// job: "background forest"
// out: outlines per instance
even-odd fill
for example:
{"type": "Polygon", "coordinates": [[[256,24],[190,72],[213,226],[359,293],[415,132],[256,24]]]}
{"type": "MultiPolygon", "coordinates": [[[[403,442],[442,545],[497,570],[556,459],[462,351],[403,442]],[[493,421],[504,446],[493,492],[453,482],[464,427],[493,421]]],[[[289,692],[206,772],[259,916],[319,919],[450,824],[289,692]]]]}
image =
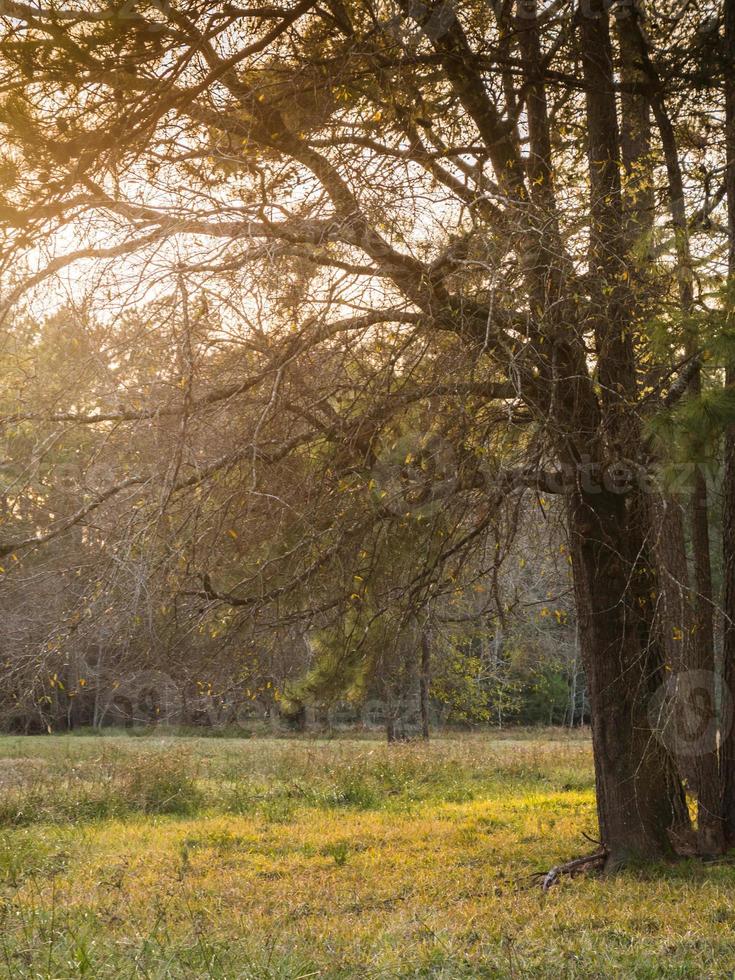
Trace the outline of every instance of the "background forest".
{"type": "MultiPolygon", "coordinates": [[[[139,501],[110,503],[34,552],[3,557],[4,616],[0,630],[5,669],[0,696],[0,724],[10,732],[62,731],[82,726],[191,725],[236,731],[280,719],[286,728],[302,726],[309,706],[309,728],[328,728],[334,720],[388,724],[392,710],[415,735],[420,713],[422,656],[430,659],[431,724],[582,724],[585,714],[584,681],[575,630],[568,554],[554,503],[540,498],[498,520],[479,551],[450,565],[433,589],[430,608],[400,604],[424,558],[434,525],[445,533],[434,504],[416,506],[411,495],[456,478],[451,446],[444,436],[412,430],[408,414],[369,477],[367,516],[390,495],[394,528],[354,534],[358,565],[352,578],[311,572],[309,593],[282,600],[275,616],[253,604],[233,605],[201,592],[210,570],[226,585],[276,556],[284,528],[279,499],[311,485],[320,496],[327,527],[351,489],[346,483],[323,488],[323,459],[302,458],[299,487],[288,487],[288,474],[257,501],[238,487],[243,472],[235,469],[183,501],[151,501],[152,509],[142,516],[139,501]],[[314,595],[334,604],[327,612],[313,612],[314,595]]],[[[184,447],[179,426],[153,412],[131,446],[129,432],[115,422],[93,430],[33,416],[5,426],[2,465],[5,533],[32,534],[39,523],[78,513],[81,487],[102,486],[130,468],[154,475],[184,450],[191,461],[226,453],[238,427],[248,425],[229,400],[203,427],[189,423],[184,447]]],[[[141,316],[125,315],[123,323],[104,328],[67,306],[44,321],[7,329],[3,389],[10,402],[22,395],[58,415],[59,404],[100,407],[99,399],[130,397],[136,389],[164,400],[180,386],[175,310],[157,302],[141,316]]],[[[203,391],[210,390],[233,370],[223,328],[210,317],[199,325],[193,370],[203,391]]],[[[292,548],[306,527],[289,528],[292,548]]],[[[360,357],[373,357],[369,344],[360,357]]]]}

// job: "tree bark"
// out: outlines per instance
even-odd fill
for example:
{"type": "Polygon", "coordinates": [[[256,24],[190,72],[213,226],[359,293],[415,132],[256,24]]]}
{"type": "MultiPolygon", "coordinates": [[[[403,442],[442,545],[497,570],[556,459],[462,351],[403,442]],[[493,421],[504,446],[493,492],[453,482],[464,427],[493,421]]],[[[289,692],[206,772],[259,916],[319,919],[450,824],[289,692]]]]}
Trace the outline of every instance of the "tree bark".
{"type": "MultiPolygon", "coordinates": [[[[725,456],[723,530],[723,596],[724,618],[723,645],[723,696],[732,699],[735,688],[735,429],[731,427],[726,433],[724,450],[725,456]]],[[[735,194],[735,0],[725,0],[724,13],[726,140],[726,177],[729,237],[727,314],[730,330],[735,326],[735,194]]],[[[722,809],[725,827],[725,840],[728,847],[735,847],[735,732],[732,726],[732,717],[724,719],[721,738],[722,809]]],[[[735,390],[735,357],[729,359],[726,369],[726,387],[735,390]]]]}
{"type": "Polygon", "coordinates": [[[578,491],[569,502],[571,547],[580,633],[590,701],[600,836],[609,851],[606,868],[613,870],[631,862],[659,859],[673,854],[668,830],[682,819],[683,793],[668,751],[654,733],[648,716],[651,697],[661,680],[659,648],[647,628],[647,617],[642,616],[630,583],[641,578],[641,537],[635,500],[604,491],[589,493],[578,491]]]}
{"type": "Polygon", "coordinates": [[[648,99],[643,95],[629,89],[645,80],[636,43],[626,28],[626,19],[631,15],[628,7],[617,10],[617,33],[620,58],[620,74],[623,87],[620,96],[621,124],[621,154],[625,177],[624,198],[627,244],[635,264],[642,273],[651,257],[655,202],[651,154],[651,117],[648,99]]]}
{"type": "MultiPolygon", "coordinates": [[[[640,23],[640,12],[634,8],[618,22],[621,41],[634,58],[637,47],[637,62],[648,85],[648,99],[661,139],[667,174],[667,189],[677,257],[677,274],[681,311],[686,317],[691,314],[694,305],[693,266],[686,211],[684,185],[676,133],[667,109],[661,78],[658,69],[652,60],[640,23]]],[[[685,697],[692,697],[691,682],[703,694],[709,710],[715,711],[715,666],[713,599],[709,529],[709,510],[706,477],[700,465],[695,461],[694,476],[688,508],[695,585],[693,642],[688,643],[688,659],[680,664],[681,672],[691,672],[682,685],[685,697]]],[[[715,726],[709,726],[699,740],[700,745],[691,760],[698,805],[698,827],[699,847],[702,853],[720,853],[724,845],[721,814],[719,765],[715,726]]],[[[688,390],[693,399],[701,395],[701,371],[697,368],[691,376],[688,390]]],[[[688,356],[694,358],[697,353],[697,338],[688,332],[684,342],[688,356]]],[[[665,576],[669,571],[665,566],[662,571],[665,576]]]]}

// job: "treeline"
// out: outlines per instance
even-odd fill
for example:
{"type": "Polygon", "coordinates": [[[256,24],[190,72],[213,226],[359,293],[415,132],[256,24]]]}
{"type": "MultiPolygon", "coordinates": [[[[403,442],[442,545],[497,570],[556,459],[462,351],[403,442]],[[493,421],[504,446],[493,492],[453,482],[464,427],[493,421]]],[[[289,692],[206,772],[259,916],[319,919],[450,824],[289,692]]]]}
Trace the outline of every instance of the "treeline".
{"type": "Polygon", "coordinates": [[[453,589],[451,598],[433,608],[433,619],[403,627],[390,610],[377,617],[369,630],[355,631],[356,612],[353,608],[336,624],[304,632],[298,627],[264,628],[253,636],[251,620],[224,615],[219,604],[194,602],[170,593],[155,573],[140,582],[141,569],[120,579],[114,589],[97,587],[99,603],[89,601],[95,587],[86,577],[107,567],[107,554],[98,555],[94,537],[77,534],[75,542],[51,545],[5,580],[5,615],[0,631],[5,671],[0,693],[0,729],[7,732],[39,733],[110,727],[142,729],[179,726],[237,734],[275,729],[279,731],[383,728],[390,738],[421,737],[449,726],[580,725],[590,720],[563,547],[551,545],[531,563],[521,556],[539,526],[531,519],[507,556],[501,580],[506,600],[502,626],[497,611],[498,583],[479,575],[467,590],[453,589]],[[137,577],[139,598],[131,602],[131,590],[137,577]]]}

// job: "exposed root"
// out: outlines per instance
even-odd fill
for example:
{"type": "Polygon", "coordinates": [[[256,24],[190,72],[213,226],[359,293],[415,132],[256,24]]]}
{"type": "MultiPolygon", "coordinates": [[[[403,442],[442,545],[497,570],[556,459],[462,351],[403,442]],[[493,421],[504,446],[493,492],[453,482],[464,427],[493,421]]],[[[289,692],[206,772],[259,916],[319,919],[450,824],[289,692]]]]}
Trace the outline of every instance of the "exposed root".
{"type": "Polygon", "coordinates": [[[538,872],[533,876],[541,880],[542,891],[546,892],[565,875],[572,877],[581,872],[587,872],[595,870],[602,870],[608,856],[608,848],[603,844],[595,853],[574,859],[552,868],[546,872],[538,872]]]}

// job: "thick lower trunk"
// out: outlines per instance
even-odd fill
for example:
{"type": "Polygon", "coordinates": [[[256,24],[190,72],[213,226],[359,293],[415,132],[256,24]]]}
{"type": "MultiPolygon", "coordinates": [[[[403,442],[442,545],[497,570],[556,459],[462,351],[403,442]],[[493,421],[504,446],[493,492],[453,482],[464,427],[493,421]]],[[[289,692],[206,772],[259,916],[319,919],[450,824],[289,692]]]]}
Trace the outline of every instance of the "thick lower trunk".
{"type": "MultiPolygon", "coordinates": [[[[723,640],[723,692],[721,702],[721,752],[720,757],[722,788],[722,811],[726,847],[735,847],[735,730],[732,707],[735,691],[735,432],[731,431],[725,437],[725,464],[723,530],[724,623],[723,640]]],[[[728,384],[735,386],[735,367],[728,369],[728,384]]]]}
{"type": "Polygon", "coordinates": [[[712,600],[706,598],[711,592],[708,531],[701,528],[701,518],[706,519],[706,507],[702,514],[694,514],[694,505],[690,507],[695,569],[695,589],[690,584],[684,525],[684,510],[673,498],[650,495],[650,513],[654,534],[653,551],[658,569],[656,596],[656,627],[669,672],[665,705],[662,701],[659,721],[661,734],[690,790],[698,797],[698,848],[704,854],[720,853],[723,847],[718,758],[716,736],[714,655],[712,637],[712,600]]]}
{"type": "Polygon", "coordinates": [[[591,712],[600,836],[609,850],[610,869],[632,862],[658,859],[672,854],[669,829],[681,820],[683,793],[671,757],[653,729],[649,717],[652,698],[660,682],[661,654],[650,628],[651,619],[638,600],[650,593],[649,570],[645,568],[640,525],[642,509],[633,498],[606,492],[587,494],[578,491],[569,501],[569,525],[583,661],[586,671],[591,712]]]}

